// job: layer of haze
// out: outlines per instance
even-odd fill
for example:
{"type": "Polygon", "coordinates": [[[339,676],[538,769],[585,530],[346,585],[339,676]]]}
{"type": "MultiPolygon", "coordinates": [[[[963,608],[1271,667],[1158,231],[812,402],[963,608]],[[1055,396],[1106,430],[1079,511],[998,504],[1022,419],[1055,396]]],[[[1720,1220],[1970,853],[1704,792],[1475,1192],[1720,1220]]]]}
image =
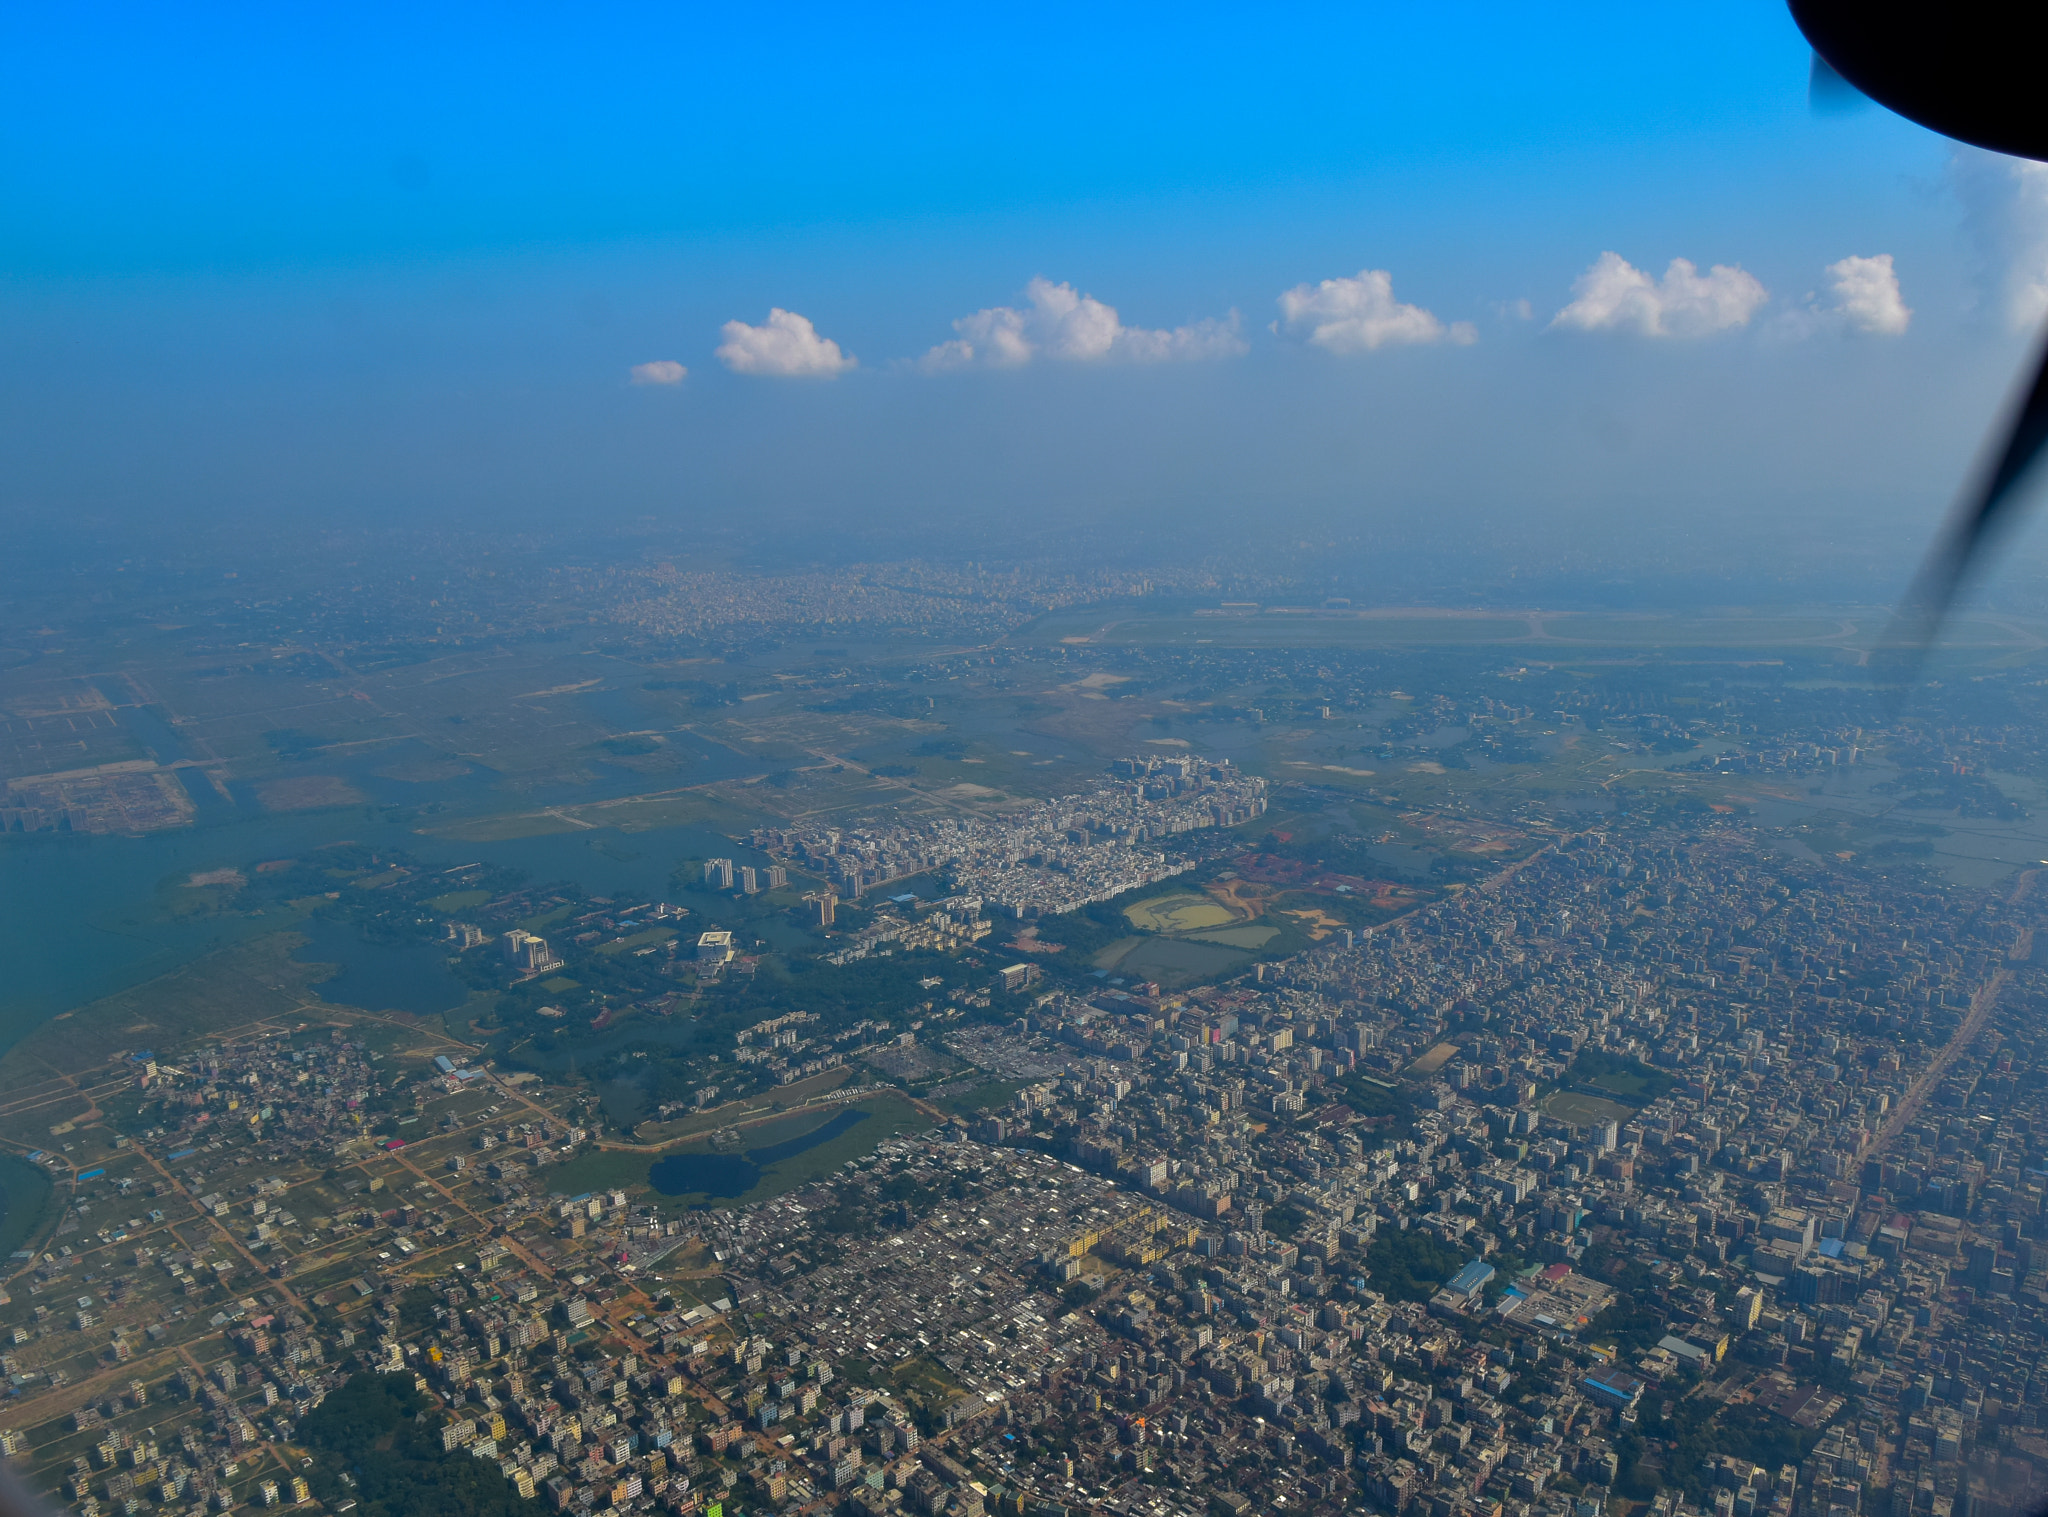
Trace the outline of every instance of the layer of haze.
{"type": "Polygon", "coordinates": [[[507,523],[742,522],[799,550],[818,523],[865,522],[965,551],[1073,523],[1177,546],[1269,528],[1618,556],[1887,553],[1902,567],[1946,502],[2019,363],[2048,266],[2039,181],[1876,111],[1818,119],[1806,107],[1807,51],[1780,7],[1759,3],[1694,14],[1627,6],[1123,10],[726,8],[507,9],[16,7],[0,25],[0,444],[8,457],[0,504],[19,520],[507,523]],[[1033,305],[1037,277],[1116,311],[1092,349],[1033,305]],[[1611,252],[1638,282],[1599,279],[1611,252]]]}

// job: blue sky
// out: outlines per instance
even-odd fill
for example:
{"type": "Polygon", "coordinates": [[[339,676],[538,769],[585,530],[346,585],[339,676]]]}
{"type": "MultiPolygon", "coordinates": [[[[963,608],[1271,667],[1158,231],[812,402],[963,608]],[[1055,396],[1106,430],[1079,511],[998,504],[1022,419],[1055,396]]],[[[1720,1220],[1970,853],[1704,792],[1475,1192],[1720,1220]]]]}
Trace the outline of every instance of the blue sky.
{"type": "Polygon", "coordinates": [[[1780,5],[1687,10],[1622,5],[1242,8],[692,7],[12,7],[0,26],[0,438],[18,460],[13,504],[30,511],[470,512],[823,510],[1147,513],[1168,505],[1333,513],[1395,525],[1421,505],[1536,532],[1577,512],[1878,512],[1908,525],[1938,510],[2019,358],[2042,278],[2041,185],[1876,110],[1819,119],[1806,109],[1807,51],[1780,5]]]}

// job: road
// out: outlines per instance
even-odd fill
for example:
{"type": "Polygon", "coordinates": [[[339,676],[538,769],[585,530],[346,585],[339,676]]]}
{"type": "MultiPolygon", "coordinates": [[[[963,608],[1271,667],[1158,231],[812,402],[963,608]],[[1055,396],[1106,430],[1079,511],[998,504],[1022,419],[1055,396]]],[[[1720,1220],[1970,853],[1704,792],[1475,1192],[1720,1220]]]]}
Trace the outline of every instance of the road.
{"type": "MultiPolygon", "coordinates": [[[[1968,1012],[1953,1036],[1908,1089],[1881,1129],[1870,1153],[1879,1154],[1915,1119],[1928,1094],[1939,1085],[1958,1057],[1975,1043],[2001,991],[2011,978],[2011,968],[2000,968],[1972,998],[1968,1012]]],[[[2041,871],[2024,870],[2007,901],[2016,906],[2030,893],[2041,871]]],[[[2013,951],[2013,958],[2022,959],[2031,952],[2032,932],[2027,930],[2013,951]]]]}
{"type": "MultiPolygon", "coordinates": [[[[266,1268],[223,1221],[215,1216],[148,1150],[136,1145],[135,1151],[164,1182],[167,1195],[183,1198],[199,1220],[213,1229],[225,1243],[236,1252],[260,1280],[266,1277],[266,1268]]],[[[274,1289],[296,1308],[305,1310],[304,1300],[282,1279],[269,1280],[265,1288],[274,1289]]]]}

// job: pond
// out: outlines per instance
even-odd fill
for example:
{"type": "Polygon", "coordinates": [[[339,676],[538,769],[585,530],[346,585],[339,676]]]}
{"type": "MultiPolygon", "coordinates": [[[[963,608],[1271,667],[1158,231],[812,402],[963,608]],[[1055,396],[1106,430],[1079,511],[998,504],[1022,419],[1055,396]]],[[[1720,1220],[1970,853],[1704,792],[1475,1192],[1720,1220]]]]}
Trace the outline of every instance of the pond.
{"type": "Polygon", "coordinates": [[[868,1119],[870,1114],[857,1108],[848,1108],[811,1131],[775,1144],[749,1150],[742,1156],[696,1152],[670,1154],[651,1165],[648,1180],[657,1192],[669,1196],[705,1195],[715,1199],[730,1199],[751,1190],[774,1164],[799,1155],[834,1140],[868,1119]]]}
{"type": "Polygon", "coordinates": [[[758,1183],[760,1168],[740,1156],[692,1153],[670,1155],[656,1162],[649,1171],[649,1183],[661,1194],[671,1196],[702,1194],[717,1199],[728,1199],[745,1193],[758,1183]]]}

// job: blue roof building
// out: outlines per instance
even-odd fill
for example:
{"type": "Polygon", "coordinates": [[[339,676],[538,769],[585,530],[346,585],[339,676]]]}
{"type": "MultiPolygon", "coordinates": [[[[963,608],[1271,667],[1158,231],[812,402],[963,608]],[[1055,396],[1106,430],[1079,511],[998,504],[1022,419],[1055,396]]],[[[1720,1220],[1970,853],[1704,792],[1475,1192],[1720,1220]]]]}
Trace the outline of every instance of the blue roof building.
{"type": "Polygon", "coordinates": [[[1634,1406],[1646,1387],[1646,1381],[1633,1374],[1611,1366],[1589,1373],[1580,1382],[1595,1401],[1607,1406],[1626,1409],[1634,1406]]]}
{"type": "Polygon", "coordinates": [[[1469,1299],[1480,1291],[1494,1276],[1496,1272],[1493,1266],[1480,1259],[1472,1259],[1448,1282],[1446,1289],[1469,1299]]]}

